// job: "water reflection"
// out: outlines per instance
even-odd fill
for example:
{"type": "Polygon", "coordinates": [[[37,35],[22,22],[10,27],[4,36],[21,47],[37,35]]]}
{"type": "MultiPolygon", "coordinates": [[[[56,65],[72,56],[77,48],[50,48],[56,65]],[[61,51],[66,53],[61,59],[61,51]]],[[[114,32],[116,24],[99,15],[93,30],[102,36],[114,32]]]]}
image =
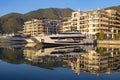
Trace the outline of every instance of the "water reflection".
{"type": "Polygon", "coordinates": [[[91,49],[94,47],[92,46],[65,46],[59,47],[43,48],[39,48],[36,46],[33,47],[27,47],[24,49],[24,53],[25,59],[31,62],[32,62],[32,64],[42,67],[44,66],[44,68],[48,68],[51,69],[49,68],[60,67],[67,66],[66,64],[68,63],[66,62],[74,58],[77,58],[82,54],[86,53],[86,51],[91,49]]]}
{"type": "Polygon", "coordinates": [[[120,70],[120,46],[118,45],[101,45],[95,46],[91,45],[87,46],[83,45],[71,46],[66,46],[56,47],[44,48],[43,49],[41,45],[32,44],[29,44],[25,45],[18,45],[4,46],[0,46],[0,59],[6,62],[13,64],[22,64],[24,63],[39,67],[50,69],[52,70],[53,69],[59,67],[70,68],[74,71],[73,72],[79,75],[82,73],[80,72],[87,72],[87,73],[99,75],[100,73],[111,74],[115,72],[119,72],[120,70]]]}
{"type": "Polygon", "coordinates": [[[37,46],[31,47],[26,47],[23,52],[24,52],[25,59],[33,65],[42,67],[50,69],[52,69],[56,67],[70,67],[74,72],[75,73],[79,75],[81,71],[82,72],[87,72],[93,74],[99,75],[101,73],[110,74],[115,72],[119,72],[120,70],[120,48],[119,46],[111,45],[113,46],[107,45],[109,46],[101,45],[97,46],[99,47],[95,47],[91,45],[87,46],[82,45],[78,46],[64,46],[60,47],[44,48],[38,48],[37,46]]]}
{"type": "Polygon", "coordinates": [[[23,49],[23,45],[10,45],[6,44],[8,45],[1,45],[0,48],[0,59],[6,62],[13,64],[19,64],[24,62],[24,57],[22,47],[23,49]]]}

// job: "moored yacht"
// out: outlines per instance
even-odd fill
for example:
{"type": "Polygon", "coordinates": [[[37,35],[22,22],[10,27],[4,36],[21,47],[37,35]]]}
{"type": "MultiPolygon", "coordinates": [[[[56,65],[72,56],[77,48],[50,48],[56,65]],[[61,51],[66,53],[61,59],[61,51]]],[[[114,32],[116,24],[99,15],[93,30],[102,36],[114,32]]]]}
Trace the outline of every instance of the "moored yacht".
{"type": "Polygon", "coordinates": [[[28,38],[26,36],[18,35],[7,35],[3,36],[0,36],[0,42],[3,43],[26,43],[26,40],[24,39],[28,38]]]}
{"type": "Polygon", "coordinates": [[[79,32],[73,31],[75,32],[64,32],[59,34],[45,35],[34,36],[34,38],[33,36],[34,40],[36,40],[41,43],[45,44],[60,45],[71,45],[86,44],[93,44],[94,42],[95,41],[91,39],[87,39],[86,37],[87,36],[79,32]]]}

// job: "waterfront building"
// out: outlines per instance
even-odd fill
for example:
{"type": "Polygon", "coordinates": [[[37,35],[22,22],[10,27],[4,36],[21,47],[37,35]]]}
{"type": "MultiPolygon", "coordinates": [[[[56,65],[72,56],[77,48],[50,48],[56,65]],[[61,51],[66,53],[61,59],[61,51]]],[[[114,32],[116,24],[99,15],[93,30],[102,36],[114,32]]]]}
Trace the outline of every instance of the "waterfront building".
{"type": "Polygon", "coordinates": [[[58,20],[50,20],[46,18],[42,18],[38,19],[33,19],[29,21],[24,22],[24,23],[23,27],[24,26],[23,30],[23,34],[26,35],[33,35],[31,36],[35,35],[38,36],[36,35],[45,34],[54,34],[59,32],[59,30],[60,22],[62,21],[58,20]]]}
{"type": "Polygon", "coordinates": [[[61,29],[62,27],[61,32],[69,31],[72,31],[72,27],[71,29],[72,25],[71,22],[72,22],[71,18],[66,18],[64,19],[63,20],[62,25],[61,29]]]}
{"type": "Polygon", "coordinates": [[[74,12],[72,12],[71,18],[63,22],[63,27],[62,25],[63,29],[62,27],[63,30],[62,31],[72,30],[76,30],[75,29],[87,35],[91,38],[95,38],[93,39],[97,38],[96,34],[102,32],[106,35],[103,37],[107,38],[111,38],[109,39],[115,38],[115,37],[116,34],[120,34],[120,13],[115,10],[107,9],[107,10],[105,9],[101,9],[99,8],[95,10],[89,10],[84,12],[80,10],[78,10],[74,12]]]}

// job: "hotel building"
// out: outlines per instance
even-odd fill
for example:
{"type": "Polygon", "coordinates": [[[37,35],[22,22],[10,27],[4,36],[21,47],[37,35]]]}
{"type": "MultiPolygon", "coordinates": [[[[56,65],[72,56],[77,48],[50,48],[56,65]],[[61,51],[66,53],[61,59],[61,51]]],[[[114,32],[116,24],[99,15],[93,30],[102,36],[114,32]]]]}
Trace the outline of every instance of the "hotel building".
{"type": "Polygon", "coordinates": [[[60,24],[61,21],[57,20],[51,20],[44,18],[40,18],[42,19],[33,19],[29,21],[24,22],[24,23],[23,27],[24,25],[23,32],[24,35],[29,35],[34,36],[32,35],[46,34],[54,34],[59,32],[59,28],[60,24]]]}
{"type": "Polygon", "coordinates": [[[87,35],[89,35],[90,38],[94,38],[94,39],[96,38],[96,34],[100,32],[104,32],[105,36],[105,38],[114,38],[116,34],[119,34],[120,32],[120,13],[119,13],[115,10],[108,9],[108,10],[97,8],[99,9],[93,10],[89,10],[84,12],[79,10],[78,10],[74,12],[72,12],[72,14],[71,19],[67,19],[69,20],[63,22],[62,26],[63,28],[62,27],[63,31],[62,29],[63,32],[69,30],[77,30],[87,35]]]}

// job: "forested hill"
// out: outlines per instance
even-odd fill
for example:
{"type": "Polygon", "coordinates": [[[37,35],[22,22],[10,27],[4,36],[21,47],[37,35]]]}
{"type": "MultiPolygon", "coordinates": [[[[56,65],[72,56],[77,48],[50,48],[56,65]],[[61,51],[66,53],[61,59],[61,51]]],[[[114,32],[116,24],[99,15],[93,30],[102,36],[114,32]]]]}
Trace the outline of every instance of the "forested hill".
{"type": "MultiPolygon", "coordinates": [[[[38,18],[45,17],[51,19],[59,19],[67,17],[70,17],[72,12],[75,11],[69,8],[47,8],[45,9],[41,9],[32,11],[25,14],[15,13],[6,14],[6,15],[0,17],[0,32],[3,33],[15,33],[20,30],[22,30],[24,22],[24,21],[31,20],[33,18],[38,18]]],[[[120,11],[120,6],[112,6],[114,7],[109,7],[104,9],[114,9],[118,11],[119,13],[120,11]]]]}
{"type": "Polygon", "coordinates": [[[3,33],[13,33],[14,32],[15,33],[20,30],[22,30],[24,22],[24,21],[31,20],[33,18],[38,18],[45,17],[51,19],[59,19],[67,17],[70,17],[72,12],[73,12],[73,10],[69,8],[47,8],[45,9],[41,9],[29,12],[25,14],[15,13],[6,14],[6,15],[0,17],[0,31],[3,33]]]}
{"type": "Polygon", "coordinates": [[[113,9],[118,11],[119,13],[120,11],[120,5],[118,6],[114,6],[106,8],[104,9],[113,9]]]}

